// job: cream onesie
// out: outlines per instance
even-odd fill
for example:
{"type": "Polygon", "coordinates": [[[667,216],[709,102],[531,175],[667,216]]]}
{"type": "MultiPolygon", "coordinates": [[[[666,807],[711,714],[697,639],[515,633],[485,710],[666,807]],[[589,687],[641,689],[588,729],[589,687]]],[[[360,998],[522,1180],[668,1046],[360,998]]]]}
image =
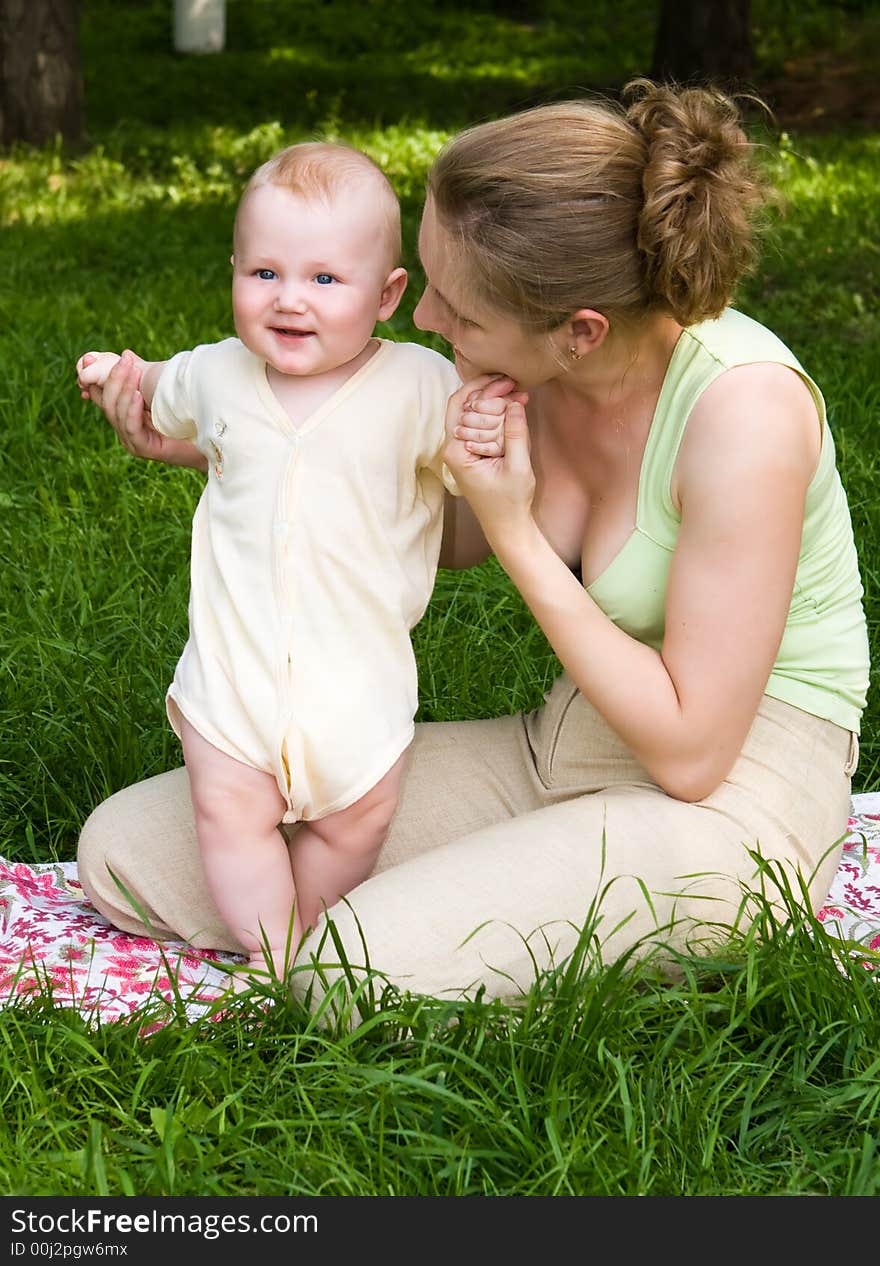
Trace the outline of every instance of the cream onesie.
{"type": "Polygon", "coordinates": [[[204,738],[234,758],[273,775],[288,805],[284,821],[313,820],[350,805],[379,781],[411,742],[417,705],[417,676],[410,631],[423,614],[433,589],[441,538],[444,483],[456,490],[442,463],[446,403],[461,382],[452,364],[438,353],[416,344],[380,340],[375,355],[296,428],[268,385],[265,363],[234,338],[175,354],[161,373],[152,404],[153,425],[165,435],[193,439],[209,461],[209,472],[192,524],[189,636],[167,694],[168,718],[179,735],[179,710],[204,738]]]}

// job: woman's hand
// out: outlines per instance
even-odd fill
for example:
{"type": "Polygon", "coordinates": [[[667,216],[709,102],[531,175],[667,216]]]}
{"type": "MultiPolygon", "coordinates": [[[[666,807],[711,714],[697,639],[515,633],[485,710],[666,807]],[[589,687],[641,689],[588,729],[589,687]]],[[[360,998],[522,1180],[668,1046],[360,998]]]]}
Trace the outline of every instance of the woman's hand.
{"type": "MultiPolygon", "coordinates": [[[[93,384],[87,389],[81,389],[82,398],[91,400],[102,411],[128,452],[138,457],[206,470],[207,461],[192,442],[165,437],[153,427],[149,409],[140,390],[141,376],[146,363],[132,351],[126,349],[110,371],[102,385],[93,384]]],[[[88,362],[88,354],[82,361],[88,362]]]]}
{"type": "MultiPolygon", "coordinates": [[[[162,438],[152,426],[149,411],[139,390],[144,361],[131,351],[126,349],[100,382],[84,383],[84,375],[80,373],[79,382],[83,399],[89,399],[104,413],[125,448],[134,455],[149,458],[153,457],[158,443],[162,438]]],[[[87,353],[80,361],[86,371],[93,363],[100,363],[96,353],[87,353]]]]}
{"type": "Polygon", "coordinates": [[[530,521],[535,487],[535,477],[530,458],[529,432],[525,414],[526,394],[515,390],[515,384],[510,378],[485,375],[466,383],[450,397],[446,417],[447,441],[443,458],[480,522],[487,539],[493,547],[518,526],[530,521]],[[503,452],[500,456],[482,455],[498,451],[496,445],[484,442],[487,423],[503,415],[503,452]]]}

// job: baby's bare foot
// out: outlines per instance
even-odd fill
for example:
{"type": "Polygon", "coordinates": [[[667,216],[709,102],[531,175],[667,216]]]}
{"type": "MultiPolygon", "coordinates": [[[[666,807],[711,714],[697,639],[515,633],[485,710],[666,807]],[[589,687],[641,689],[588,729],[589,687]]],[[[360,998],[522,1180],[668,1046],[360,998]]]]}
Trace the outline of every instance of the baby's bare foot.
{"type": "Polygon", "coordinates": [[[231,978],[231,990],[233,994],[241,994],[250,990],[255,982],[253,977],[245,966],[232,973],[231,978]]]}
{"type": "Polygon", "coordinates": [[[268,961],[263,952],[252,954],[247,962],[234,969],[231,983],[233,993],[239,994],[245,992],[254,987],[274,985],[277,981],[283,978],[286,973],[278,967],[278,961],[268,961]]]}

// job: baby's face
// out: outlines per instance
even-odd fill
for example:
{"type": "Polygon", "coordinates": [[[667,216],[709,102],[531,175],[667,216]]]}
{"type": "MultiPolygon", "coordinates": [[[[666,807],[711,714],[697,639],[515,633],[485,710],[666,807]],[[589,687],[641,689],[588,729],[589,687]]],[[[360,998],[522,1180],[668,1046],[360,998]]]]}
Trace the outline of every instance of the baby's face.
{"type": "Polygon", "coordinates": [[[282,375],[311,376],[326,373],[358,357],[373,334],[390,268],[381,216],[364,192],[354,188],[331,200],[307,199],[272,184],[252,189],[240,211],[237,228],[232,293],[233,315],[237,334],[244,344],[282,375]]]}

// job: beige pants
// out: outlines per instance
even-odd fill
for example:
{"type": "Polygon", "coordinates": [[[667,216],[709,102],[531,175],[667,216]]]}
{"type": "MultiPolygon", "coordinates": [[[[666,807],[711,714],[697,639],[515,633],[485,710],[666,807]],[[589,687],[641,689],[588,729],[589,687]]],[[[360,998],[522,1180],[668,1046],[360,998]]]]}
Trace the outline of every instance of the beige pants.
{"type": "MultiPolygon", "coordinates": [[[[485,986],[487,996],[512,996],[529,988],[537,970],[566,959],[593,910],[602,959],[608,962],[637,944],[661,943],[691,950],[718,940],[734,924],[744,928],[755,907],[743,894],[769,888],[749,850],[760,852],[800,895],[800,874],[816,910],[825,900],[838,863],[850,805],[851,776],[857,760],[857,740],[848,731],[766,696],[728,780],[706,799],[693,805],[673,799],[660,789],[564,675],[537,712],[488,720],[421,724],[417,728],[396,816],[374,874],[330,912],[351,965],[369,964],[404,990],[451,997],[485,986]]],[[[133,933],[185,939],[200,947],[238,949],[207,893],[201,870],[185,769],[145,780],[112,796],[92,813],[82,829],[78,858],[80,879],[93,902],[117,927],[133,933]],[[134,899],[140,914],[127,902],[107,867],[134,899]]],[[[316,952],[323,923],[306,943],[300,963],[316,952]]],[[[339,961],[325,942],[321,959],[339,961]]]]}

